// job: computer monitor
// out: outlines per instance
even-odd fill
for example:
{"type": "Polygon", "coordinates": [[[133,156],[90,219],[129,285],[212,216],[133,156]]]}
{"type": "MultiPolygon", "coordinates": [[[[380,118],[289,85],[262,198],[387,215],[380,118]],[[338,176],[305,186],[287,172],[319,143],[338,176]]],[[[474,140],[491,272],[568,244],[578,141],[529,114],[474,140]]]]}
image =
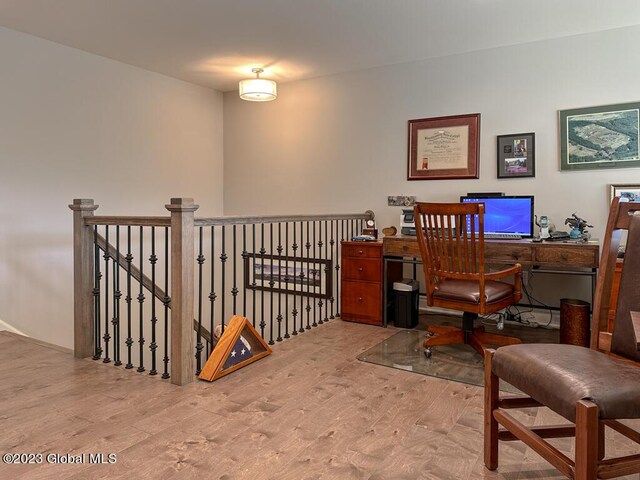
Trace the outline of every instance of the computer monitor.
{"type": "Polygon", "coordinates": [[[529,238],[533,236],[534,211],[534,196],[498,196],[477,197],[461,196],[459,200],[463,203],[484,203],[485,207],[484,224],[484,234],[517,234],[524,238],[529,238]]]}

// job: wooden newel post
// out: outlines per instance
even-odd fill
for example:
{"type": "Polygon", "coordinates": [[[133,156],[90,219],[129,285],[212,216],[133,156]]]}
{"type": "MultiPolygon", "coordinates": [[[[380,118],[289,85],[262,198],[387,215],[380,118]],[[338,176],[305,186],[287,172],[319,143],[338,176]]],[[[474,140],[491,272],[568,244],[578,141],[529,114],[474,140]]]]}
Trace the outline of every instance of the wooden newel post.
{"type": "Polygon", "coordinates": [[[165,206],[171,213],[171,351],[171,382],[180,386],[194,381],[194,339],[193,329],[194,307],[194,274],[195,270],[194,241],[194,213],[200,206],[195,205],[192,198],[172,198],[170,204],[165,206]]]}
{"type": "Polygon", "coordinates": [[[92,199],[75,199],[69,207],[73,212],[73,247],[74,277],[74,355],[78,358],[84,358],[94,355],[95,349],[94,300],[93,296],[94,278],[94,252],[93,235],[91,227],[85,224],[85,218],[93,216],[95,211],[98,207],[92,199]]]}

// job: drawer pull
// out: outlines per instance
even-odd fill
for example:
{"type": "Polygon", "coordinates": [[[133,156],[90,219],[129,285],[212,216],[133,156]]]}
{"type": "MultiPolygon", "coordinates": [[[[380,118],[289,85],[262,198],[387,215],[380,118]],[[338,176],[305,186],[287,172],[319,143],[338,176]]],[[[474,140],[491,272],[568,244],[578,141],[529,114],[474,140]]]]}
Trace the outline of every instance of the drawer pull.
{"type": "Polygon", "coordinates": [[[359,267],[358,270],[359,272],[363,272],[363,267],[359,267]]]}
{"type": "Polygon", "coordinates": [[[566,253],[562,253],[561,256],[562,260],[567,260],[569,259],[569,255],[566,253]]]}
{"type": "Polygon", "coordinates": [[[362,302],[363,301],[363,297],[357,297],[358,302],[362,302]]]}
{"type": "Polygon", "coordinates": [[[358,250],[358,252],[356,252],[360,255],[363,255],[364,251],[363,253],[363,250],[358,250]]]}
{"type": "Polygon", "coordinates": [[[402,250],[405,251],[405,252],[409,250],[409,247],[407,245],[403,245],[402,250]]]}

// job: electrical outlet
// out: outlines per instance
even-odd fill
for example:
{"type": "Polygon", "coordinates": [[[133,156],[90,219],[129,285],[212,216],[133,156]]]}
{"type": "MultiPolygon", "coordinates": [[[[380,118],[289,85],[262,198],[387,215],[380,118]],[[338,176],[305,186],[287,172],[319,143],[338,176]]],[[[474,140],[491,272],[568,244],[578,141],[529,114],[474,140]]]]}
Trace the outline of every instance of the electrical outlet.
{"type": "Polygon", "coordinates": [[[388,196],[388,206],[402,206],[409,207],[414,205],[416,201],[416,196],[404,196],[388,196]]]}

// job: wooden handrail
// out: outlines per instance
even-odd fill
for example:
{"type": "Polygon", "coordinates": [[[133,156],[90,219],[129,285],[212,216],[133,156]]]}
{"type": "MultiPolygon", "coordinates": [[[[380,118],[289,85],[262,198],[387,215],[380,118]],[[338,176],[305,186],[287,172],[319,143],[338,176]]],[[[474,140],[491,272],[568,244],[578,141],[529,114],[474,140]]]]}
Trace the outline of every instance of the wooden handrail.
{"type": "Polygon", "coordinates": [[[288,215],[266,216],[230,216],[203,218],[196,218],[194,222],[195,226],[229,225],[240,224],[283,223],[301,221],[320,221],[360,219],[369,220],[375,218],[375,213],[368,209],[365,213],[343,214],[325,214],[303,215],[288,215]]]}
{"type": "Polygon", "coordinates": [[[108,225],[131,226],[140,226],[171,227],[171,221],[170,217],[142,216],[93,216],[85,218],[85,225],[108,225]]]}
{"type": "MultiPolygon", "coordinates": [[[[303,221],[323,221],[359,219],[368,220],[375,218],[374,213],[369,210],[364,213],[342,214],[287,215],[267,216],[231,216],[200,218],[196,218],[194,221],[195,226],[203,226],[245,224],[280,223],[303,221]]],[[[85,225],[134,226],[142,226],[171,227],[171,222],[170,217],[150,216],[93,216],[85,218],[85,225]]]]}
{"type": "MultiPolygon", "coordinates": [[[[163,289],[156,285],[154,291],[152,280],[148,277],[140,272],[139,268],[132,264],[130,268],[131,274],[134,279],[141,283],[146,290],[153,294],[155,290],[155,297],[163,302],[166,294],[163,289]]],[[[121,253],[115,255],[116,249],[112,244],[108,244],[108,252],[107,249],[107,243],[105,238],[98,233],[96,236],[96,242],[99,248],[109,256],[114,261],[118,264],[126,271],[127,269],[127,261],[125,256],[121,253]]],[[[200,332],[202,337],[211,344],[212,340],[211,334],[202,324],[200,327],[200,332]]],[[[198,332],[198,321],[194,318],[194,331],[198,332]]],[[[167,308],[171,308],[171,303],[169,303],[167,308]]]]}

